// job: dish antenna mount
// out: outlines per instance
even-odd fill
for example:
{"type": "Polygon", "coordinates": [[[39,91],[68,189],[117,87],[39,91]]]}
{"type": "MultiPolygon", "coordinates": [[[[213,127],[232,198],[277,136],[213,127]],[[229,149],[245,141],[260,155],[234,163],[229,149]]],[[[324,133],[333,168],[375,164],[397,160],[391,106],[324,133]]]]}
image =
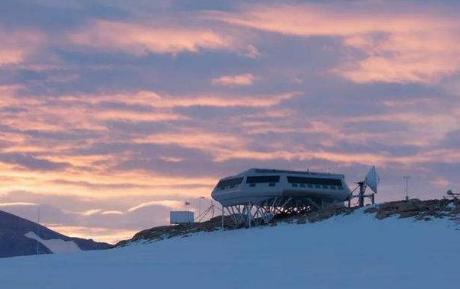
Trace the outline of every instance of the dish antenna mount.
{"type": "Polygon", "coordinates": [[[449,189],[447,192],[447,196],[453,199],[459,199],[460,197],[460,193],[455,193],[451,190],[449,189]]]}
{"type": "Polygon", "coordinates": [[[380,181],[380,177],[377,173],[376,168],[374,165],[369,171],[366,176],[364,180],[357,183],[359,185],[353,191],[353,192],[357,190],[359,187],[359,191],[358,195],[354,195],[352,194],[350,199],[349,200],[349,208],[351,205],[351,199],[354,198],[358,198],[359,207],[364,207],[365,199],[365,198],[369,198],[371,199],[371,203],[374,204],[375,202],[375,195],[378,191],[378,185],[380,181]],[[368,186],[372,191],[372,193],[366,195],[366,190],[368,186]]]}

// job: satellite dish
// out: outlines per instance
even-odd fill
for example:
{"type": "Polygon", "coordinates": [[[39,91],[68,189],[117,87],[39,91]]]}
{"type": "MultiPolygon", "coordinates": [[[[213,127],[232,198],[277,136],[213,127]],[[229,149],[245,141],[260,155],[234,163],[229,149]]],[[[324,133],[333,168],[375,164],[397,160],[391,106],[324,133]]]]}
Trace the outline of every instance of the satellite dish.
{"type": "Polygon", "coordinates": [[[373,191],[376,193],[377,193],[377,188],[380,181],[380,178],[378,174],[377,173],[376,168],[374,165],[369,171],[366,176],[365,180],[365,184],[373,191]]]}

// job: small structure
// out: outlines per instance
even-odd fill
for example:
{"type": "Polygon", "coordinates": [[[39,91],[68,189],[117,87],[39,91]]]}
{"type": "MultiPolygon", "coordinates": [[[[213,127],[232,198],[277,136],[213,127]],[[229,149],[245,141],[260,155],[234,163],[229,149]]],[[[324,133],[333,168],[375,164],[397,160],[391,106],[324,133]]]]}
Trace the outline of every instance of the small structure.
{"type": "Polygon", "coordinates": [[[194,212],[190,211],[171,211],[170,214],[170,224],[173,225],[189,224],[193,224],[194,222],[194,212]]]}

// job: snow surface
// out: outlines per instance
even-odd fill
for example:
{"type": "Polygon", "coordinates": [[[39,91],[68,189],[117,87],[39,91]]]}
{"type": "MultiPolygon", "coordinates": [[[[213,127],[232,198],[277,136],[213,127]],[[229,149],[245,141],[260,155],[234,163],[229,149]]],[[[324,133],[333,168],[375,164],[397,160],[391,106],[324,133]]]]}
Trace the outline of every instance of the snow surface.
{"type": "Polygon", "coordinates": [[[67,241],[60,239],[53,239],[45,240],[36,235],[34,232],[29,232],[24,235],[28,238],[33,239],[39,242],[45,246],[54,253],[62,253],[77,252],[81,251],[81,250],[77,244],[73,241],[67,241]]]}
{"type": "Polygon", "coordinates": [[[102,251],[82,252],[74,254],[21,257],[0,260],[0,287],[11,289],[44,288],[48,289],[87,288],[97,289],[104,288],[265,288],[345,288],[388,289],[460,288],[460,232],[455,224],[448,219],[416,222],[411,219],[390,218],[380,221],[359,211],[347,216],[333,218],[319,223],[299,225],[295,224],[282,224],[277,226],[197,234],[186,238],[177,238],[146,244],[135,244],[124,248],[102,251]]]}

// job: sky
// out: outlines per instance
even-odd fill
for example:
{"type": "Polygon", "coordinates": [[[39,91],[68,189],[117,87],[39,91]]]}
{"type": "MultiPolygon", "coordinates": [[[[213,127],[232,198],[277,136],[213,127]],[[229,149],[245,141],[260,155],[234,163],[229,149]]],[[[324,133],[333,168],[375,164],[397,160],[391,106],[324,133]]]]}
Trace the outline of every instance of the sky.
{"type": "Polygon", "coordinates": [[[362,179],[371,166],[376,165],[382,180],[377,201],[403,199],[404,175],[410,175],[410,196],[423,199],[441,198],[448,189],[460,190],[460,2],[445,0],[404,1],[388,0],[265,1],[187,0],[1,0],[0,5],[0,209],[34,220],[40,205],[42,223],[62,233],[112,242],[129,237],[138,230],[169,223],[169,210],[184,208],[183,203],[188,200],[194,210],[208,206],[211,191],[218,179],[253,167],[326,171],[345,174],[350,187],[362,179]]]}

